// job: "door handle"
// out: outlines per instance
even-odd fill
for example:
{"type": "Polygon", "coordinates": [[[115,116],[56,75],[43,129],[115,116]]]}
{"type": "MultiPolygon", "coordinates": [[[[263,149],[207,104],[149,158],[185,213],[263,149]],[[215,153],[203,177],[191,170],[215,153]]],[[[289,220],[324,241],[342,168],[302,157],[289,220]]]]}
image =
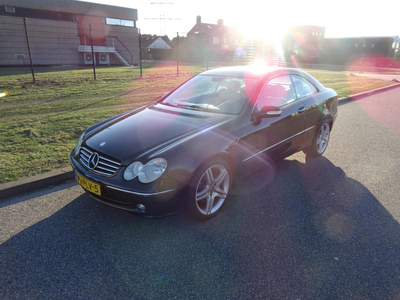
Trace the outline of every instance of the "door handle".
{"type": "Polygon", "coordinates": [[[300,114],[304,112],[305,112],[306,108],[303,106],[298,109],[298,113],[300,114]]]}

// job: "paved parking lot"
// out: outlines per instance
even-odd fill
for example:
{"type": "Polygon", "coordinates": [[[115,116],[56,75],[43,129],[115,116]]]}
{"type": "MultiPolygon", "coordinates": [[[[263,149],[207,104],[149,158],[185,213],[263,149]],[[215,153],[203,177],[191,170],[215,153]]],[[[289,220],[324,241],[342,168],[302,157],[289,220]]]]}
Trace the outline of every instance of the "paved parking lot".
{"type": "Polygon", "coordinates": [[[353,102],[340,104],[339,113],[326,154],[319,159],[310,159],[299,153],[254,174],[236,187],[223,212],[213,219],[205,222],[194,221],[181,214],[161,219],[144,219],[99,203],[84,194],[81,188],[72,182],[0,202],[0,299],[253,299],[400,299],[400,132],[400,87],[353,102]]]}

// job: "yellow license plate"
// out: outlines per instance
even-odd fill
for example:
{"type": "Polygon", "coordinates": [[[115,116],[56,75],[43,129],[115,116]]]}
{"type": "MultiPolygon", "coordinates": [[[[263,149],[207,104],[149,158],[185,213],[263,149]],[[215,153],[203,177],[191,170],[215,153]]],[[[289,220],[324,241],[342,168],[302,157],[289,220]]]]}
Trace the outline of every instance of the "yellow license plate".
{"type": "Polygon", "coordinates": [[[76,172],[75,171],[76,179],[77,183],[83,187],[85,189],[93,193],[101,196],[101,190],[100,185],[97,184],[92,182],[81,176],[76,172]]]}

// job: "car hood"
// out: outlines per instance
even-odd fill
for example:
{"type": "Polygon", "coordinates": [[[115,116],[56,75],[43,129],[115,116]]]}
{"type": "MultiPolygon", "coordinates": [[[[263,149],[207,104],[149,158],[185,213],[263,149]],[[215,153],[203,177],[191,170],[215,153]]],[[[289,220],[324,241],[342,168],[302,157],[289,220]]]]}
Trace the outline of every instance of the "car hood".
{"type": "Polygon", "coordinates": [[[160,153],[161,149],[172,148],[181,141],[187,141],[197,133],[219,125],[233,119],[238,116],[211,113],[207,113],[174,108],[158,104],[127,115],[113,122],[109,123],[86,139],[85,144],[94,150],[120,160],[123,163],[128,163],[133,159],[139,159],[156,152],[160,153]]]}

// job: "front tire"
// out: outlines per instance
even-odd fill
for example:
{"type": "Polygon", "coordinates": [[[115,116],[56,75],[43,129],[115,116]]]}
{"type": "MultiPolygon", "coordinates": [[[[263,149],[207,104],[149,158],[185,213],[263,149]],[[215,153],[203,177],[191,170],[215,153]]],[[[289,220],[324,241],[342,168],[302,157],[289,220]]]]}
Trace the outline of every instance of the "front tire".
{"type": "Polygon", "coordinates": [[[225,204],[232,185],[232,173],[229,165],[223,159],[217,159],[210,162],[203,164],[195,173],[191,181],[189,192],[189,209],[192,216],[199,219],[210,219],[220,212],[222,208],[225,204]]]}
{"type": "Polygon", "coordinates": [[[320,125],[313,139],[312,145],[308,148],[304,149],[303,152],[307,155],[309,155],[315,157],[321,156],[325,151],[328,145],[330,137],[330,132],[331,130],[329,122],[325,119],[320,125]]]}

